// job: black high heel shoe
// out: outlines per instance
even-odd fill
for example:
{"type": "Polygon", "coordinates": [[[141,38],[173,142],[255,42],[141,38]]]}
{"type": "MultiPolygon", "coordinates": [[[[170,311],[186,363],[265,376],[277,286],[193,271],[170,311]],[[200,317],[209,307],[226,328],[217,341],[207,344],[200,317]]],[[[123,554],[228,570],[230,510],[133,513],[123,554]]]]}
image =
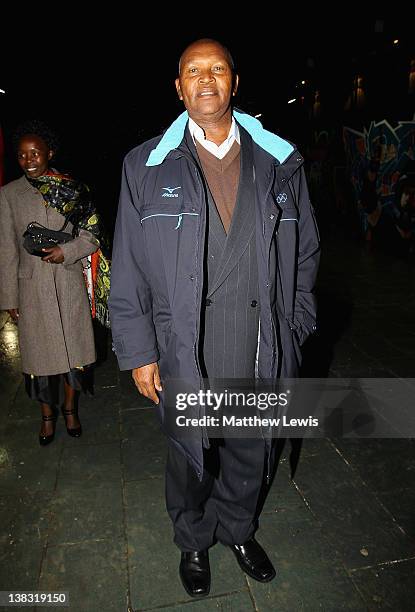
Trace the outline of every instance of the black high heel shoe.
{"type": "Polygon", "coordinates": [[[56,418],[57,418],[55,414],[51,414],[53,415],[42,415],[42,420],[46,422],[49,421],[53,421],[54,423],[53,433],[48,435],[45,435],[39,434],[39,442],[41,446],[45,446],[49,444],[53,441],[55,434],[56,418]]]}
{"type": "Polygon", "coordinates": [[[62,405],[62,413],[64,417],[67,431],[68,435],[72,437],[76,437],[76,438],[80,437],[82,433],[82,428],[80,424],[79,427],[73,428],[68,428],[67,423],[67,416],[76,415],[77,415],[77,409],[73,408],[68,410],[69,409],[65,409],[62,405]]]}

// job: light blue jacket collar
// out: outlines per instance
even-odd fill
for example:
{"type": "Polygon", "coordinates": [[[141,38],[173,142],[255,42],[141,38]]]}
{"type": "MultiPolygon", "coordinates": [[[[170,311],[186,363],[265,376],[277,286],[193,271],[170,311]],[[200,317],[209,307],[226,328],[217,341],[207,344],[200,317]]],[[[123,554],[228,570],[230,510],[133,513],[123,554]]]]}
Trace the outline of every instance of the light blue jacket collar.
{"type": "MultiPolygon", "coordinates": [[[[233,114],[238,123],[248,132],[256,144],[269,153],[281,163],[285,161],[294,150],[292,145],[278,136],[263,128],[259,120],[247,114],[234,110],[233,114]]],[[[156,148],[152,150],[146,162],[146,166],[155,166],[162,163],[170,151],[177,148],[183,140],[185,130],[189,117],[187,111],[184,111],[171,125],[164,134],[156,148]]]]}

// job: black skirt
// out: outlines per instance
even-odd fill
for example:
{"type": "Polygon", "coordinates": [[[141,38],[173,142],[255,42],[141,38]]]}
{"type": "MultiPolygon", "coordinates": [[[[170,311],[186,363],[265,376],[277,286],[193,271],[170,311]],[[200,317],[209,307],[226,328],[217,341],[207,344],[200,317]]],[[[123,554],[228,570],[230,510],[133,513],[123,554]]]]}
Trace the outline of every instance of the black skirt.
{"type": "Polygon", "coordinates": [[[93,368],[91,364],[82,368],[73,368],[68,372],[63,374],[39,376],[31,375],[24,373],[26,392],[31,399],[53,406],[58,405],[62,403],[64,394],[63,389],[63,380],[76,391],[82,391],[93,395],[93,368]]]}

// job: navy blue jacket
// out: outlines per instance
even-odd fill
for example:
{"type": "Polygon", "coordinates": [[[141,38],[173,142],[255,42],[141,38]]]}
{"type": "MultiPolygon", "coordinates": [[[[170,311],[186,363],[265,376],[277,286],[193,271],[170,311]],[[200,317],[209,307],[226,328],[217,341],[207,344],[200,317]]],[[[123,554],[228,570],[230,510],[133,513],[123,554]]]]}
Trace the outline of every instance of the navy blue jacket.
{"type": "MultiPolygon", "coordinates": [[[[192,382],[196,390],[200,382],[200,369],[198,361],[198,346],[203,279],[203,260],[205,233],[206,190],[200,171],[191,155],[184,137],[188,116],[184,111],[162,136],[143,143],[128,153],[124,161],[121,192],[115,231],[110,298],[109,302],[114,349],[121,369],[127,370],[158,361],[164,387],[169,378],[192,382]]],[[[257,119],[235,110],[234,115],[240,130],[245,130],[253,142],[256,199],[252,212],[256,220],[256,240],[260,304],[260,328],[256,369],[257,377],[265,380],[297,376],[301,360],[300,346],[315,329],[316,307],[313,291],[319,260],[319,243],[318,232],[304,174],[303,158],[291,144],[264,129],[257,119]]],[[[203,432],[199,438],[174,440],[200,476],[203,471],[203,432]]],[[[162,392],[158,409],[163,424],[165,407],[162,392]]]]}

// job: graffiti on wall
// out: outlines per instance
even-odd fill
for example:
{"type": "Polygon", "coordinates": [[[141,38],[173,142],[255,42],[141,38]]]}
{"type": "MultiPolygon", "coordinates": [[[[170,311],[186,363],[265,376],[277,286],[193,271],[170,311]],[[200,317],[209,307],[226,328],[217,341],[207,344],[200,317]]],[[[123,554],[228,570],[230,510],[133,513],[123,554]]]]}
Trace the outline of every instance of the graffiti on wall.
{"type": "Polygon", "coordinates": [[[362,132],[347,127],[343,127],[343,140],[359,214],[361,230],[366,240],[375,240],[381,246],[389,246],[393,249],[413,250],[415,230],[415,205],[413,194],[415,183],[415,121],[399,122],[396,127],[392,127],[387,120],[372,122],[369,127],[362,132]]]}

